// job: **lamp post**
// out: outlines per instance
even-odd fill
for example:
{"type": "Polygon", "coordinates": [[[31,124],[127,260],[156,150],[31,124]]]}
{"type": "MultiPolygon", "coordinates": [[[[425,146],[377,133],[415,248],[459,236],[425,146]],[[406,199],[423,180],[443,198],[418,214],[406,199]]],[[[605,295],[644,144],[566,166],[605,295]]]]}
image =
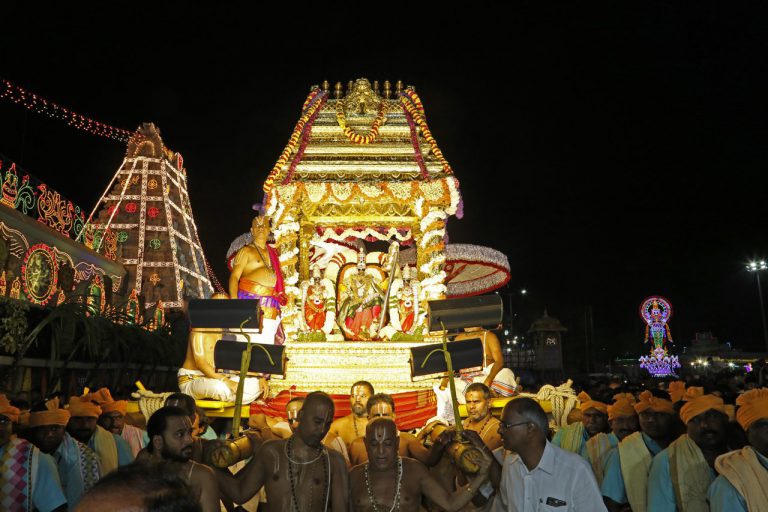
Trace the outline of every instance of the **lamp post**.
{"type": "Polygon", "coordinates": [[[761,287],[760,274],[763,271],[768,270],[768,265],[764,259],[759,261],[751,261],[746,267],[748,271],[755,273],[757,281],[761,317],[763,330],[764,340],[766,346],[766,350],[768,353],[768,326],[766,322],[765,308],[763,301],[763,296],[761,287]]]}

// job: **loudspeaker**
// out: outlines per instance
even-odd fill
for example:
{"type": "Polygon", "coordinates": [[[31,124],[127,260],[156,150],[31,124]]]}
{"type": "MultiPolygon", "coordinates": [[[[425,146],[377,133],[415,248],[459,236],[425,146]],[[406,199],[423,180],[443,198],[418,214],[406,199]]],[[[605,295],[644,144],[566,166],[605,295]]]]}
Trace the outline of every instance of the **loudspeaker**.
{"type": "MultiPolygon", "coordinates": [[[[248,371],[253,372],[284,376],[286,363],[285,348],[283,345],[262,344],[252,343],[250,363],[248,371]],[[261,347],[269,353],[275,364],[273,366],[264,352],[261,347]]],[[[247,346],[246,342],[223,340],[219,340],[216,344],[214,350],[214,364],[217,369],[221,369],[240,372],[241,367],[241,357],[243,352],[247,346]]]]}
{"type": "Polygon", "coordinates": [[[189,301],[188,311],[191,327],[199,329],[239,329],[244,320],[249,320],[242,328],[259,330],[259,299],[251,299],[222,300],[216,299],[193,299],[189,301]]]}
{"type": "Polygon", "coordinates": [[[447,330],[459,329],[466,327],[478,327],[495,328],[502,322],[503,312],[502,298],[496,294],[463,298],[428,301],[428,314],[429,332],[442,331],[441,320],[447,330]]]}
{"type": "MultiPolygon", "coordinates": [[[[483,366],[483,346],[480,337],[446,343],[451,357],[452,366],[455,371],[463,369],[483,366]]],[[[411,355],[410,359],[411,377],[447,372],[447,365],[443,352],[437,352],[430,356],[423,369],[421,365],[431,350],[442,349],[443,345],[440,343],[414,347],[410,349],[411,355]]]]}

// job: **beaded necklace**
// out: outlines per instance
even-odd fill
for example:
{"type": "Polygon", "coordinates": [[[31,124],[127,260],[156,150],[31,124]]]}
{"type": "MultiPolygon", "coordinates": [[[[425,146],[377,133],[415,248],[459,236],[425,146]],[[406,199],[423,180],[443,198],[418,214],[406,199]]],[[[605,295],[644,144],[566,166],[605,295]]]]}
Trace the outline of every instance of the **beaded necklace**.
{"type": "MultiPolygon", "coordinates": [[[[391,508],[390,508],[388,512],[392,512],[400,509],[400,497],[403,469],[402,458],[398,455],[397,464],[397,485],[391,508]]],[[[364,473],[369,500],[374,512],[379,512],[379,505],[374,497],[370,483],[369,468],[370,463],[366,463],[364,473]]]]}
{"type": "MultiPolygon", "coordinates": [[[[318,454],[314,459],[304,462],[297,461],[293,459],[293,436],[284,445],[285,454],[289,462],[288,468],[291,496],[291,510],[300,511],[298,504],[298,498],[296,492],[296,488],[298,484],[298,475],[294,475],[293,466],[295,464],[299,466],[308,465],[314,463],[323,455],[325,455],[326,463],[323,467],[326,484],[323,495],[324,506],[323,510],[327,511],[330,493],[330,458],[327,451],[323,445],[318,450],[318,454]]],[[[312,486],[310,485],[310,496],[308,509],[311,509],[312,501],[312,486]]]]}

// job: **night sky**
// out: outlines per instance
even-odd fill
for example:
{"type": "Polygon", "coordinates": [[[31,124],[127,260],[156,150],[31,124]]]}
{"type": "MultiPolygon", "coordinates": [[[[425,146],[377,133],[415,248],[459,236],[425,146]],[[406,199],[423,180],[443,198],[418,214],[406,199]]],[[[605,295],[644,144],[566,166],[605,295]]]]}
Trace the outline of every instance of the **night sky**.
{"type": "MultiPolygon", "coordinates": [[[[103,122],[133,130],[144,120],[157,123],[167,146],[184,154],[191,198],[203,246],[221,281],[226,277],[224,254],[231,240],[248,229],[252,204],[261,199],[261,184],[287,142],[310,85],[363,78],[413,84],[423,99],[430,128],[461,183],[466,217],[449,221],[450,241],[488,245],[508,254],[513,278],[505,294],[527,288],[528,296],[513,295],[520,328],[524,328],[546,308],[570,329],[565,342],[574,348],[584,342],[584,309],[592,306],[596,348],[606,355],[642,352],[643,325],[636,310],[646,295],[664,294],[676,310],[670,325],[677,344],[688,344],[696,331],[706,330],[742,349],[763,347],[755,276],[743,268],[752,257],[768,257],[766,231],[768,46],[763,13],[731,3],[693,3],[686,9],[669,2],[643,8],[611,4],[587,13],[581,8],[519,8],[515,11],[466,13],[449,22],[438,22],[435,13],[389,3],[366,15],[349,4],[301,9],[260,18],[235,8],[201,11],[158,3],[121,3],[74,13],[67,4],[47,8],[27,2],[5,2],[0,45],[0,76],[58,103],[103,122]]],[[[0,152],[90,211],[123,159],[125,144],[87,134],[0,100],[0,152]]]]}

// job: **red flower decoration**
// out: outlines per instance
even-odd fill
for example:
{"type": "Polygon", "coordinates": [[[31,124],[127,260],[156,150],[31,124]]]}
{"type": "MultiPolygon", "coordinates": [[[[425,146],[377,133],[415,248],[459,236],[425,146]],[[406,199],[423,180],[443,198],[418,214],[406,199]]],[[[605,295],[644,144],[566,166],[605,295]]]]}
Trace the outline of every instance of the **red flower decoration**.
{"type": "Polygon", "coordinates": [[[136,203],[132,202],[130,202],[125,205],[125,211],[129,213],[134,213],[137,211],[137,207],[136,203]]]}
{"type": "Polygon", "coordinates": [[[156,218],[159,214],[160,212],[159,208],[155,207],[150,207],[147,212],[148,216],[152,218],[156,218]]]}
{"type": "Polygon", "coordinates": [[[108,214],[111,215],[116,209],[116,205],[112,204],[114,205],[110,205],[107,209],[108,214]]]}

